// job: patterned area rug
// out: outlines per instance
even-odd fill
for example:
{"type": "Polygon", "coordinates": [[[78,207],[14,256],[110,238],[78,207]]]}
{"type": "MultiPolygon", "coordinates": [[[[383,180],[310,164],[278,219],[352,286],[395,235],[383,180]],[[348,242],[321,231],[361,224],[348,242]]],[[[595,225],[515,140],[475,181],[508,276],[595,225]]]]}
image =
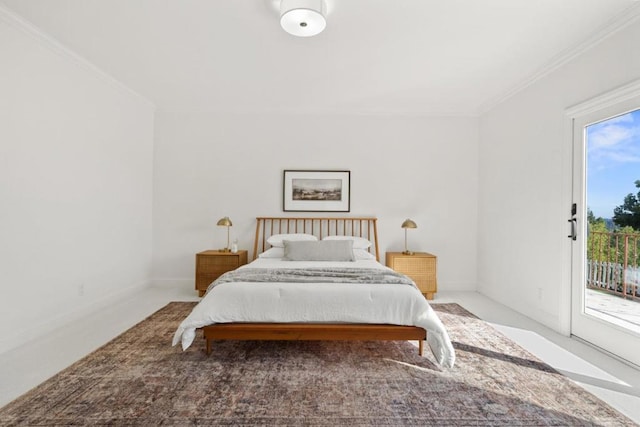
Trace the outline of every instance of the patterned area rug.
{"type": "Polygon", "coordinates": [[[173,302],[113,340],[0,410],[0,425],[144,425],[321,425],[518,426],[630,426],[634,423],[545,364],[456,304],[432,304],[448,329],[456,349],[457,361],[454,369],[442,369],[434,363],[431,354],[419,358],[415,342],[217,342],[209,358],[204,353],[204,340],[198,340],[185,352],[169,344],[178,323],[189,313],[195,303],[173,302]]]}

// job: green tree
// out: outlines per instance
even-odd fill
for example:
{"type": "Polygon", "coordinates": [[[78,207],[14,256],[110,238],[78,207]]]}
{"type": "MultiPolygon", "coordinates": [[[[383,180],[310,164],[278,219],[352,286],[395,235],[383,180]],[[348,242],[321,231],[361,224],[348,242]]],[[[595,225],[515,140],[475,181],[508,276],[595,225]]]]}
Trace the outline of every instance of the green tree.
{"type": "MultiPolygon", "coordinates": [[[[626,227],[624,226],[632,227],[635,231],[640,231],[640,191],[638,191],[637,196],[630,192],[624,199],[623,204],[614,208],[613,222],[620,227],[626,227]]],[[[635,183],[636,188],[640,189],[640,180],[636,180],[635,183]]]]}
{"type": "Polygon", "coordinates": [[[610,261],[612,257],[610,249],[607,249],[612,246],[612,244],[609,238],[610,233],[607,229],[605,220],[600,217],[596,218],[591,209],[587,208],[588,235],[587,244],[587,255],[588,259],[592,259],[600,261],[610,261]]]}

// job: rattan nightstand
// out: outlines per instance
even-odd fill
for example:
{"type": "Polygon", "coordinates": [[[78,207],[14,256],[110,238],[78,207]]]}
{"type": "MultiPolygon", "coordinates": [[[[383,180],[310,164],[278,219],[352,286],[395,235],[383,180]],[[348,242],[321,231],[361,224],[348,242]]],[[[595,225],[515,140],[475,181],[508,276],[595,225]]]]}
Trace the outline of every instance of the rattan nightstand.
{"type": "Polygon", "coordinates": [[[216,279],[224,273],[235,269],[243,265],[247,264],[247,250],[240,250],[236,253],[226,252],[220,252],[216,250],[208,250],[196,254],[196,263],[195,288],[199,293],[200,298],[204,295],[209,285],[216,279]]]}
{"type": "Polygon", "coordinates": [[[434,295],[437,291],[437,276],[436,272],[437,256],[423,252],[416,252],[412,255],[406,255],[400,252],[387,252],[385,257],[387,266],[398,272],[409,276],[416,284],[425,297],[430,300],[434,298],[434,295]]]}

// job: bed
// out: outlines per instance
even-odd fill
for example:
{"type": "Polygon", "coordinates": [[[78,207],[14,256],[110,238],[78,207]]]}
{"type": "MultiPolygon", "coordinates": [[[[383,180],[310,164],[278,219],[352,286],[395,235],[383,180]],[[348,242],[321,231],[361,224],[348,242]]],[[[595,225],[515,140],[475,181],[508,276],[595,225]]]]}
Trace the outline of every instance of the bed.
{"type": "Polygon", "coordinates": [[[214,340],[418,340],[418,351],[423,355],[423,341],[427,342],[439,364],[450,367],[454,364],[455,354],[447,333],[436,314],[411,280],[381,264],[377,232],[377,219],[370,217],[353,218],[257,217],[252,262],[222,276],[211,285],[203,298],[176,330],[172,345],[181,343],[183,349],[189,348],[198,330],[202,329],[208,355],[214,340]]]}

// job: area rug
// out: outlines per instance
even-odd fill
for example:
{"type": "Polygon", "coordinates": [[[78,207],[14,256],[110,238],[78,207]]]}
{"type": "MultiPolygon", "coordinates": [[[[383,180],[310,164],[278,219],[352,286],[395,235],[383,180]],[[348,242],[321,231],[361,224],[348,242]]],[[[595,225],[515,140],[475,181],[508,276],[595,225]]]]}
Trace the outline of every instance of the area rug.
{"type": "Polygon", "coordinates": [[[211,356],[204,355],[204,339],[197,339],[186,352],[169,344],[176,327],[195,305],[190,302],[173,302],[105,345],[0,410],[0,425],[50,426],[55,425],[222,425],[306,425],[313,426],[366,425],[389,426],[409,425],[430,426],[630,426],[634,423],[539,360],[457,304],[432,304],[450,333],[458,361],[453,369],[439,368],[430,354],[420,358],[415,343],[403,341],[389,342],[258,342],[215,342],[211,356]]]}

